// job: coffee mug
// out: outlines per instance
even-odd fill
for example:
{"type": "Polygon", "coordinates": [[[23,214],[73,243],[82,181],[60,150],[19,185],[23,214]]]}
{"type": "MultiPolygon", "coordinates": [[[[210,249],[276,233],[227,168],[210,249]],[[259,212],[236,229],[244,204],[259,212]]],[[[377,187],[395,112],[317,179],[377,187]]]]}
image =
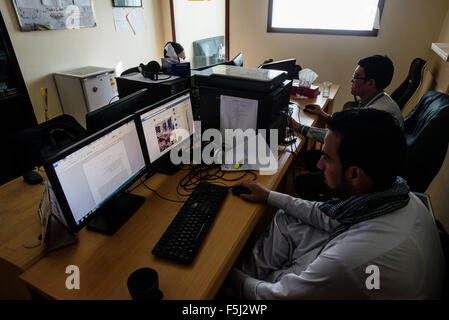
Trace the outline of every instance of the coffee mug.
{"type": "Polygon", "coordinates": [[[127,283],[128,289],[133,300],[161,300],[164,294],[159,290],[158,283],[158,276],[157,272],[153,269],[149,268],[141,268],[134,271],[128,278],[127,283]]]}

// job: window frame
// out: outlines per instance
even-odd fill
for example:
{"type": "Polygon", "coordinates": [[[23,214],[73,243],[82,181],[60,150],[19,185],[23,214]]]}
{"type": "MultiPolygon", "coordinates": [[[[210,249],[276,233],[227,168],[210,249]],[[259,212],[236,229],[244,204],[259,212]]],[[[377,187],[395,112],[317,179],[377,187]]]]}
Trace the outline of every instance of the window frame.
{"type": "MultiPolygon", "coordinates": [[[[338,35],[361,36],[368,36],[377,37],[379,29],[374,29],[365,31],[361,30],[347,30],[325,29],[318,29],[296,28],[276,28],[272,26],[272,20],[273,0],[268,0],[268,11],[267,32],[272,33],[286,33],[309,34],[317,34],[338,35]]],[[[379,10],[379,19],[380,21],[382,16],[385,0],[379,0],[378,6],[379,10]]]]}

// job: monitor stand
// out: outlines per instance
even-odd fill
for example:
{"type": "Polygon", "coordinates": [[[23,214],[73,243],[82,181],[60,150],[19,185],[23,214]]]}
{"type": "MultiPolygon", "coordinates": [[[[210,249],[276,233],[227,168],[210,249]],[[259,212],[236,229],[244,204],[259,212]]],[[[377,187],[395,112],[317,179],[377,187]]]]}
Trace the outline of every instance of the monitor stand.
{"type": "Polygon", "coordinates": [[[177,173],[179,170],[183,168],[184,164],[175,165],[170,161],[165,162],[161,161],[156,163],[155,163],[152,168],[152,170],[156,172],[165,174],[169,175],[173,175],[177,173]]]}
{"type": "Polygon", "coordinates": [[[169,175],[173,175],[177,173],[178,171],[184,167],[184,164],[182,163],[178,165],[173,164],[170,158],[170,152],[164,155],[153,163],[152,162],[151,169],[152,171],[169,175]]]}
{"type": "Polygon", "coordinates": [[[108,202],[96,212],[95,216],[87,223],[87,228],[91,230],[106,234],[113,234],[136,212],[146,199],[145,197],[123,192],[119,195],[108,202]]]}

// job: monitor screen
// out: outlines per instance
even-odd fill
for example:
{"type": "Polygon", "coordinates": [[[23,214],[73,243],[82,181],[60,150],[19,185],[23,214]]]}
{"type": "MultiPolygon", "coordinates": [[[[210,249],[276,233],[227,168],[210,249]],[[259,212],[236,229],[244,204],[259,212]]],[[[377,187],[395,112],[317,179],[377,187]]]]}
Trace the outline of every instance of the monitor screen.
{"type": "Polygon", "coordinates": [[[177,145],[187,139],[194,133],[194,127],[193,116],[190,93],[185,91],[151,106],[147,109],[139,112],[149,157],[150,162],[153,163],[171,150],[177,145]]]}
{"type": "Polygon", "coordinates": [[[64,215],[67,221],[74,231],[81,229],[86,223],[89,217],[96,213],[103,205],[137,179],[145,171],[146,166],[136,125],[136,117],[132,116],[113,126],[109,127],[63,151],[48,162],[45,166],[46,171],[64,215]]]}
{"type": "Polygon", "coordinates": [[[86,114],[86,123],[87,129],[90,134],[94,133],[111,125],[124,118],[149,105],[150,97],[148,89],[141,89],[99,109],[93,111],[86,114]]]}
{"type": "Polygon", "coordinates": [[[268,69],[275,70],[286,71],[288,74],[287,78],[291,80],[298,77],[294,74],[296,69],[295,67],[296,63],[296,59],[294,58],[290,58],[292,59],[288,59],[280,61],[276,61],[268,63],[263,64],[258,68],[261,69],[268,69]]]}

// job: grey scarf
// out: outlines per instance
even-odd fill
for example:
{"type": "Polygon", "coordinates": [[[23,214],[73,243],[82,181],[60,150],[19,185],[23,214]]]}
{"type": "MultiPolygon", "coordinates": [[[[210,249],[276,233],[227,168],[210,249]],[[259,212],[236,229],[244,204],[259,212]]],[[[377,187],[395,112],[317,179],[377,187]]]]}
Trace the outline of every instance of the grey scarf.
{"type": "Polygon", "coordinates": [[[408,194],[410,190],[405,180],[401,177],[397,177],[395,182],[392,187],[387,190],[366,194],[356,195],[343,200],[340,199],[332,200],[322,203],[318,208],[328,216],[342,223],[335,231],[331,233],[330,237],[326,244],[331,240],[348,229],[354,224],[393,212],[407,205],[410,199],[408,194]]]}

